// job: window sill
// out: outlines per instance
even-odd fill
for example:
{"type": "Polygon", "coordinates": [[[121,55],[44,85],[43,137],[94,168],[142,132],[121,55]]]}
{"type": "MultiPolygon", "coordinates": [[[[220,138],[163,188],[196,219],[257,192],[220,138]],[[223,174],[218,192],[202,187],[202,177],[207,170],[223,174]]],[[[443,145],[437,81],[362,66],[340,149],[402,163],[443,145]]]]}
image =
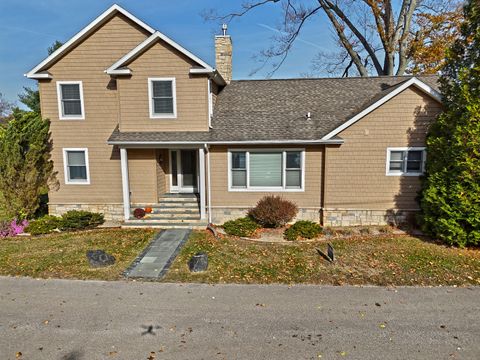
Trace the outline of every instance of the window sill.
{"type": "Polygon", "coordinates": [[[163,115],[152,115],[151,113],[150,118],[151,119],[177,119],[177,118],[176,114],[172,114],[168,115],[169,114],[163,115]]]}
{"type": "Polygon", "coordinates": [[[59,117],[59,120],[63,121],[78,120],[85,120],[85,117],[84,116],[74,117],[68,117],[63,116],[59,117]]]}
{"type": "Polygon", "coordinates": [[[90,185],[90,181],[78,182],[72,181],[74,182],[70,181],[69,181],[64,184],[66,185],[90,185]]]}
{"type": "Polygon", "coordinates": [[[423,173],[387,173],[386,176],[401,177],[405,176],[406,177],[417,177],[422,176],[425,174],[423,173]]]}
{"type": "Polygon", "coordinates": [[[306,190],[302,189],[294,189],[274,188],[229,188],[228,191],[231,192],[303,192],[306,190]]]}

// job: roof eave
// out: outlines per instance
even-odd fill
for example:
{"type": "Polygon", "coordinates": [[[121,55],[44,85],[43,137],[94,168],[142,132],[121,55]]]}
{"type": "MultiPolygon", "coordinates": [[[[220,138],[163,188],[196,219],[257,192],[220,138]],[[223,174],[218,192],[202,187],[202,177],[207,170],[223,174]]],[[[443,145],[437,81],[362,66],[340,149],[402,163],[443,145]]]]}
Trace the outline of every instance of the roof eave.
{"type": "Polygon", "coordinates": [[[115,71],[124,66],[132,59],[134,58],[153,43],[159,39],[165,42],[198,64],[202,66],[202,70],[209,72],[214,72],[215,70],[203,60],[199,58],[189,51],[165,35],[158,31],[155,31],[151,36],[146,39],[125,55],[109,67],[106,71],[107,74],[115,74],[115,71]]]}
{"type": "Polygon", "coordinates": [[[24,75],[28,78],[35,79],[43,79],[47,77],[41,75],[40,71],[47,66],[77,42],[89,34],[96,26],[100,24],[111,15],[116,12],[119,12],[137,24],[144,29],[152,34],[156,31],[151,27],[118,5],[114,4],[91,22],[69,40],[45,59],[24,75]]]}
{"type": "Polygon", "coordinates": [[[415,77],[413,77],[407,81],[396,89],[383,97],[345,122],[341,125],[330,132],[321,139],[326,140],[332,139],[335,135],[336,136],[342,131],[349,127],[367,115],[371,112],[411,86],[414,86],[433,98],[440,103],[442,101],[442,97],[440,93],[427,84],[423,82],[415,77]]]}
{"type": "Polygon", "coordinates": [[[264,140],[232,141],[124,141],[108,140],[107,145],[128,146],[147,146],[170,145],[201,145],[205,144],[210,145],[271,145],[294,144],[313,145],[325,144],[338,145],[344,144],[344,139],[338,138],[328,140],[321,140],[323,139],[315,140],[264,140]]]}

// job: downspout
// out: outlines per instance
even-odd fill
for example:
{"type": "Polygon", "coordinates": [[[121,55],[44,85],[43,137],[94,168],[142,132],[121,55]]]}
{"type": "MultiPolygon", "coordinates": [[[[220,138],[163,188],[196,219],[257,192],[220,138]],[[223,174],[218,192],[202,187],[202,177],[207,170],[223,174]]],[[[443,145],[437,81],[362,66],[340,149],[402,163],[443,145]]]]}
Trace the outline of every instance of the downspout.
{"type": "Polygon", "coordinates": [[[212,210],[211,201],[211,181],[210,160],[210,153],[208,144],[205,143],[204,145],[206,153],[207,153],[207,189],[208,197],[207,195],[208,206],[207,204],[208,212],[208,223],[211,224],[212,222],[212,215],[211,208],[212,210]]]}

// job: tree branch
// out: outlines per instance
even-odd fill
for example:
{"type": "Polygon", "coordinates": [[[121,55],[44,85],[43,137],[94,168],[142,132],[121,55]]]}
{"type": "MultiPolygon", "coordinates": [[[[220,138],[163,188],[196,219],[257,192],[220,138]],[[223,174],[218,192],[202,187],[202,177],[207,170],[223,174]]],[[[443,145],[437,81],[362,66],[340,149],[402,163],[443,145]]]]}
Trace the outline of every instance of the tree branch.
{"type": "Polygon", "coordinates": [[[341,43],[347,51],[358,70],[361,76],[365,77],[368,76],[368,71],[363,64],[359,55],[354,49],[352,45],[347,38],[344,32],[343,27],[338,21],[332,11],[325,2],[328,0],[318,0],[325,13],[326,13],[330,20],[339,37],[341,43]]]}
{"type": "Polygon", "coordinates": [[[372,59],[373,63],[378,75],[383,75],[383,69],[373,49],[367,40],[339,7],[331,2],[330,0],[325,0],[325,2],[349,28],[355,36],[356,36],[372,59]]]}

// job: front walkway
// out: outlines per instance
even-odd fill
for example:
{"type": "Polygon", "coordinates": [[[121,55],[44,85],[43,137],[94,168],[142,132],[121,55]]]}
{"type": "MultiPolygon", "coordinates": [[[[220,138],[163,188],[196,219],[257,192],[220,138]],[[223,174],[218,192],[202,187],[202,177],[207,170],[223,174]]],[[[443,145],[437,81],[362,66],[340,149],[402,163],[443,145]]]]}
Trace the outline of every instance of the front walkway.
{"type": "Polygon", "coordinates": [[[129,278],[137,278],[158,279],[164,276],[173,261],[178,254],[181,248],[189,238],[191,230],[187,229],[170,229],[160,232],[144,251],[125,272],[125,276],[129,278]]]}

